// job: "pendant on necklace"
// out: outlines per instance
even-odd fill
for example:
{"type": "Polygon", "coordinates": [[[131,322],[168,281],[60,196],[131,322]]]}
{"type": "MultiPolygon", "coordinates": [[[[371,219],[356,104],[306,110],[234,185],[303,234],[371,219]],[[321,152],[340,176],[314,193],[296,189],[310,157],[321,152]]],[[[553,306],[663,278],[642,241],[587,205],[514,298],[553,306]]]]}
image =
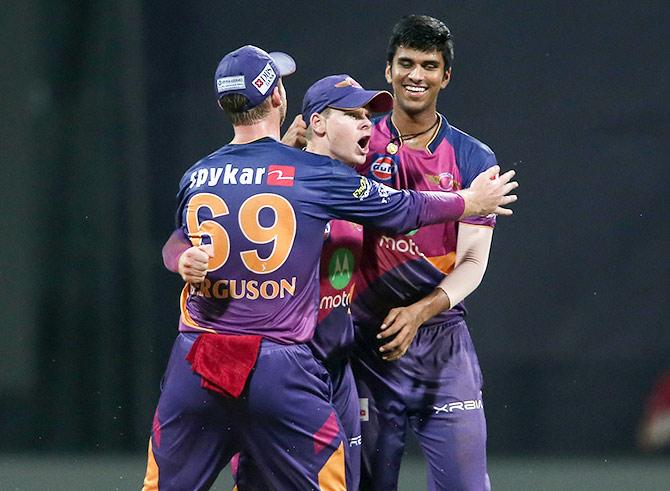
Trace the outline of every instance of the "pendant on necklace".
{"type": "Polygon", "coordinates": [[[387,152],[392,155],[396,154],[398,150],[398,146],[393,142],[389,142],[386,148],[387,152]]]}

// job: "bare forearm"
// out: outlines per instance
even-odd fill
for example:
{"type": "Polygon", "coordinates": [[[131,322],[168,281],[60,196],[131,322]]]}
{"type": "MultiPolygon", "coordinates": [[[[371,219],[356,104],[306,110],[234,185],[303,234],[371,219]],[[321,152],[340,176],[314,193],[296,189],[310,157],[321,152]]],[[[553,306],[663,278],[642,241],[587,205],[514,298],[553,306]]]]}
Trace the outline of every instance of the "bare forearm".
{"type": "Polygon", "coordinates": [[[416,314],[419,324],[423,324],[440,313],[451,308],[450,300],[447,294],[440,288],[436,288],[435,290],[410,306],[410,307],[416,314]]]}
{"type": "Polygon", "coordinates": [[[162,256],[165,267],[170,271],[175,272],[179,272],[179,268],[178,265],[180,256],[189,248],[191,247],[191,243],[183,233],[181,229],[176,229],[170,236],[162,248],[162,256]]]}

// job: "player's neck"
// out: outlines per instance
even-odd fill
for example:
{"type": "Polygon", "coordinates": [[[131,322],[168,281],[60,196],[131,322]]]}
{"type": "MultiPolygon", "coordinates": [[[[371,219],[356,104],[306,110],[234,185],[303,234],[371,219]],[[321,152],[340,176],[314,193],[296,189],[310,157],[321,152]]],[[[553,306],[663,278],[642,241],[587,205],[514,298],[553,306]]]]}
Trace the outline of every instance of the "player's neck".
{"type": "Polygon", "coordinates": [[[434,123],[437,116],[436,108],[434,108],[414,114],[410,114],[398,108],[394,108],[391,116],[394,124],[401,134],[411,134],[423,131],[434,123]]]}
{"type": "Polygon", "coordinates": [[[242,144],[251,142],[262,138],[269,137],[279,141],[280,139],[280,128],[279,121],[272,118],[266,118],[251,125],[242,125],[234,126],[234,137],[230,144],[242,144]]]}
{"type": "Polygon", "coordinates": [[[391,117],[394,125],[398,131],[403,144],[413,148],[425,148],[434,137],[439,128],[439,116],[435,108],[414,114],[410,114],[398,108],[394,108],[391,117]]]}
{"type": "Polygon", "coordinates": [[[339,160],[346,165],[350,167],[355,167],[356,164],[343,160],[337,156],[332,153],[330,148],[330,144],[326,138],[320,138],[316,137],[307,142],[305,150],[312,153],[325,156],[335,160],[339,160]]]}
{"type": "Polygon", "coordinates": [[[307,146],[305,148],[306,151],[317,154],[332,158],[334,158],[330,153],[329,145],[325,138],[319,138],[315,136],[307,142],[307,146]]]}

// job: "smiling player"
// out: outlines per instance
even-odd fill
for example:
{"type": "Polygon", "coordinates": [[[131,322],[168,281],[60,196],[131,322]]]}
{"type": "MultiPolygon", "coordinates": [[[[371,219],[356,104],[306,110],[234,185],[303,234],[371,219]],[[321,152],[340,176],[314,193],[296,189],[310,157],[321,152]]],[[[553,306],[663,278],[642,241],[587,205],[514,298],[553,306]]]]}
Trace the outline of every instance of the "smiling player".
{"type": "MultiPolygon", "coordinates": [[[[248,45],[226,55],[217,67],[215,83],[218,102],[232,122],[235,135],[232,142],[194,164],[181,179],[179,193],[178,228],[163,249],[165,264],[193,283],[186,286],[182,296],[179,332],[167,367],[150,439],[145,489],[207,489],[234,453],[244,450],[259,463],[263,479],[277,489],[345,489],[344,444],[346,440],[339,418],[330,401],[330,379],[305,343],[312,339],[317,319],[318,297],[318,270],[323,231],[330,219],[344,219],[382,228],[391,233],[458,218],[464,214],[481,214],[497,210],[514,199],[505,195],[516,186],[506,178],[491,180],[495,172],[483,176],[475,190],[453,193],[421,193],[393,190],[360,176],[336,160],[279,144],[279,129],[286,112],[286,96],[281,77],[296,69],[289,55],[268,53],[248,45]],[[196,260],[204,254],[202,270],[196,260]]],[[[359,136],[356,145],[365,147],[366,140],[359,136]]]]}
{"type": "MultiPolygon", "coordinates": [[[[462,301],[481,283],[487,264],[496,217],[492,215],[423,227],[404,235],[385,234],[366,227],[357,297],[352,308],[357,328],[357,341],[352,363],[362,402],[363,459],[361,489],[395,490],[408,427],[416,434],[427,460],[429,490],[484,490],[490,488],[486,462],[486,426],[482,398],[482,375],[465,320],[466,311],[462,301]]],[[[473,186],[475,176],[496,165],[496,157],[488,147],[450,124],[436,109],[438,95],[451,80],[454,50],[450,32],[443,22],[428,16],[414,15],[403,18],[393,29],[387,55],[386,78],[395,95],[393,112],[375,122],[367,164],[358,171],[372,179],[399,189],[452,191],[473,186]]]]}

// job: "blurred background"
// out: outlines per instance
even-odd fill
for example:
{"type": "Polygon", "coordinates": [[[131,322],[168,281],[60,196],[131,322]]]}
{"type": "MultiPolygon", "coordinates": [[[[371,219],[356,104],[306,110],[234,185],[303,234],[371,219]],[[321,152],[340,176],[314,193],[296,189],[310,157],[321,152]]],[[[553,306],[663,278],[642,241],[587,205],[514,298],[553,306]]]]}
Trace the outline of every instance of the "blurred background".
{"type": "MultiPolygon", "coordinates": [[[[669,3],[665,2],[436,1],[236,2],[195,0],[187,2],[9,0],[2,6],[1,80],[2,229],[7,240],[0,256],[0,489],[139,489],[144,472],[146,445],[163,370],[176,332],[180,279],[163,268],[160,249],[173,227],[179,178],[195,161],[229,141],[233,132],[214,101],[213,72],[222,55],[246,43],[293,54],[299,71],[286,80],[290,120],[300,109],[304,92],[318,77],[347,72],[368,88],[387,88],[384,77],[386,43],[394,22],[407,13],[427,13],[449,24],[457,46],[452,78],[437,107],[453,124],[490,145],[504,168],[515,168],[522,186],[514,217],[499,220],[485,281],[467,301],[470,325],[484,375],[493,489],[670,489],[670,381],[662,376],[670,369],[669,263],[670,229],[664,207],[668,205],[670,113],[669,3]]],[[[425,489],[422,462],[415,446],[409,445],[402,490],[425,489]]]]}

